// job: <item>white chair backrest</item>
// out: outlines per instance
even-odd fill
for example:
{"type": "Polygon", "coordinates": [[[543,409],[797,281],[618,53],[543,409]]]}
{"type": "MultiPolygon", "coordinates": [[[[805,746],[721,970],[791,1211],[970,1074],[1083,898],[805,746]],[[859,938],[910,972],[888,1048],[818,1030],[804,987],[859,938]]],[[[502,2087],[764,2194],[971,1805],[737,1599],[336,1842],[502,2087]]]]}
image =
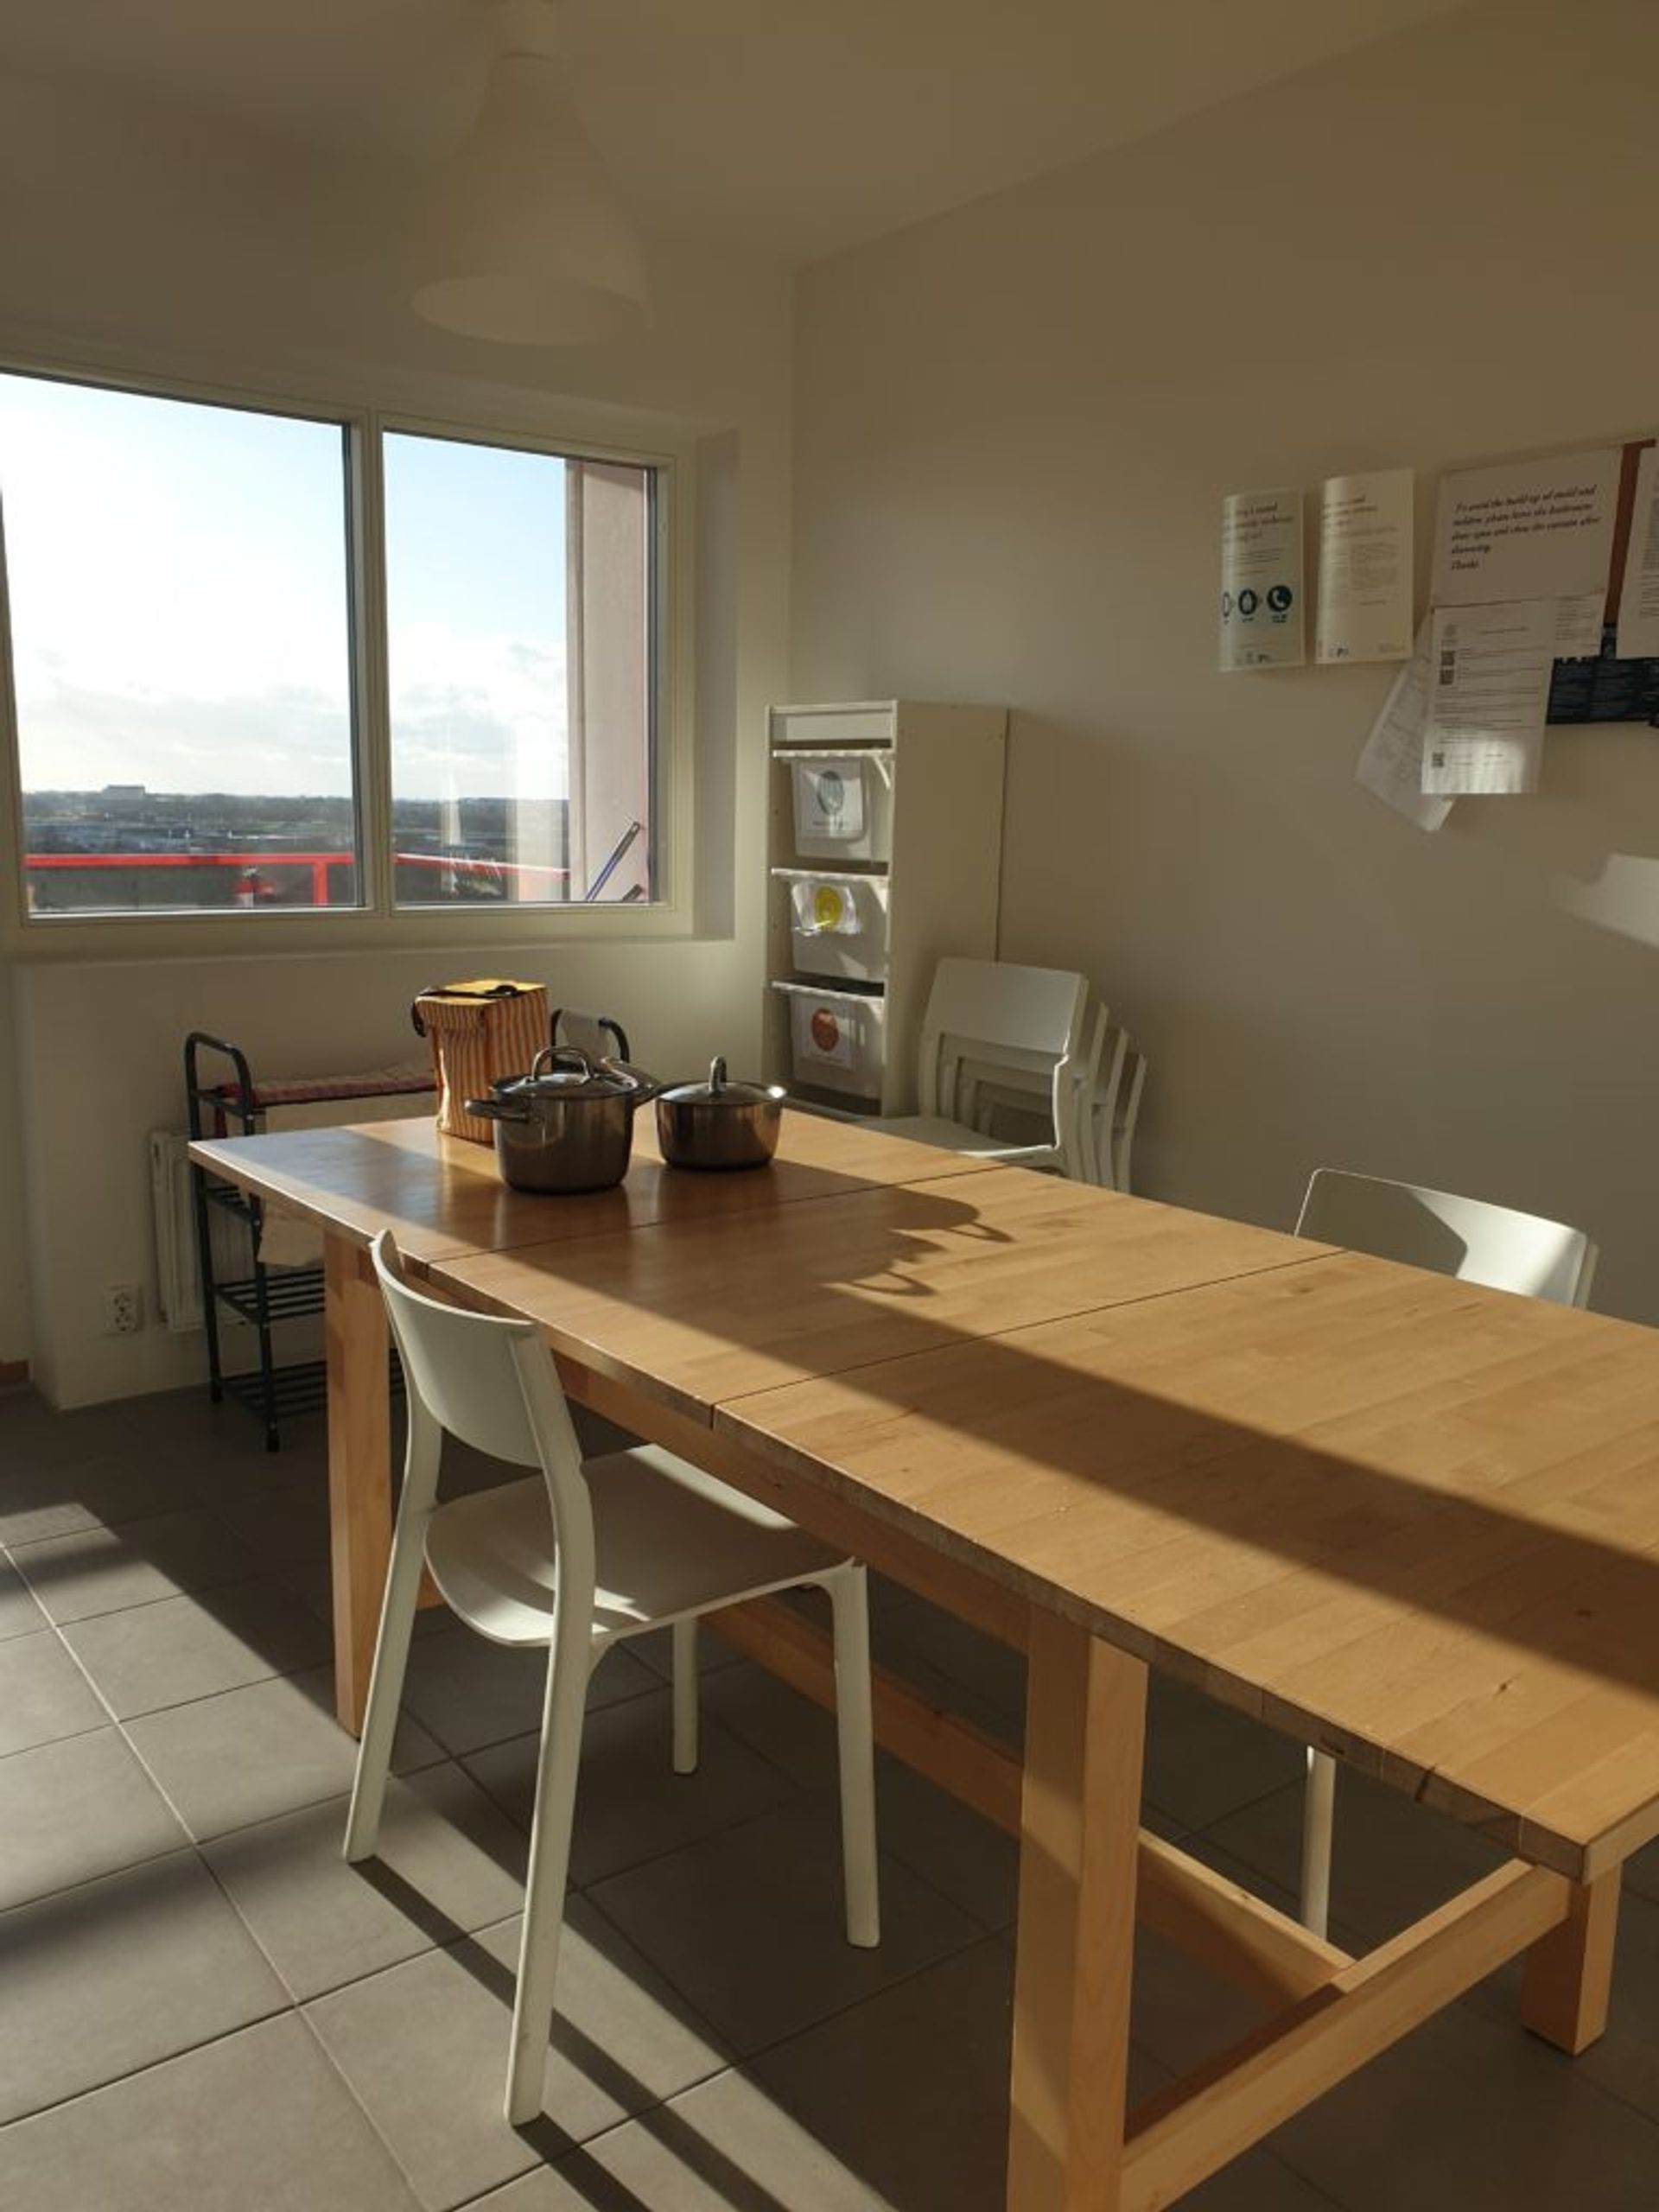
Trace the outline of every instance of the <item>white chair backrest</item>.
{"type": "Polygon", "coordinates": [[[951,957],[941,960],[936,970],[923,1020],[918,1074],[921,1112],[963,1120],[956,1096],[957,1071],[963,1063],[1027,1068],[1051,1075],[1057,1128],[1065,1111],[1059,1086],[1084,1034],[1089,988],[1084,978],[1074,973],[951,957]]]}
{"type": "Polygon", "coordinates": [[[1566,1225],[1484,1201],[1343,1171],[1320,1169],[1310,1179],[1297,1225],[1297,1234],[1484,1285],[1575,1306],[1587,1303],[1596,1259],[1596,1247],[1584,1233],[1566,1225]]]}
{"type": "Polygon", "coordinates": [[[611,1018],[568,1007],[556,1010],[550,1024],[553,1044],[577,1047],[595,1062],[613,1056],[626,1062],[630,1057],[629,1041],[622,1027],[611,1018]]]}
{"type": "MultiPolygon", "coordinates": [[[[417,1291],[406,1281],[391,1232],[382,1231],[372,1242],[372,1255],[410,1395],[410,1469],[415,1470],[419,1446],[434,1441],[417,1433],[423,1421],[491,1456],[520,1466],[540,1467],[547,1481],[556,1541],[580,1559],[592,1553],[592,1509],[578,1443],[550,1353],[533,1323],[470,1313],[417,1291]]],[[[435,1452],[422,1471],[435,1481],[435,1452]]]]}

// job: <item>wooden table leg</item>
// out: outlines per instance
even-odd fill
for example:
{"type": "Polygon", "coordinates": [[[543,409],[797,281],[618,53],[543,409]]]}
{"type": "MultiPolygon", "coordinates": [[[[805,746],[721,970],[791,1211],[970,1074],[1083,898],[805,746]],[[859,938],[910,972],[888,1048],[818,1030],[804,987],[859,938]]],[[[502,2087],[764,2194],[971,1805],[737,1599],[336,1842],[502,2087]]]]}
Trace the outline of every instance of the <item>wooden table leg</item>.
{"type": "Polygon", "coordinates": [[[383,1300],[367,1251],[337,1235],[325,1239],[325,1329],[327,1370],[327,1421],[336,1710],[340,1724],[354,1736],[361,1733],[390,1553],[391,1496],[388,1332],[383,1300]]]}
{"type": "Polygon", "coordinates": [[[1012,2071],[1007,2207],[1019,2212],[1116,2212],[1122,2158],[1147,1670],[1143,1664],[1055,1616],[1033,1609],[1031,1616],[1012,2071]]]}
{"type": "Polygon", "coordinates": [[[1568,1917],[1528,1951],[1525,1957],[1520,2005],[1521,2021],[1533,2032],[1574,2056],[1600,2037],[1607,2024],[1622,1867],[1615,1867],[1588,1885],[1575,1886],[1568,1917]]]}

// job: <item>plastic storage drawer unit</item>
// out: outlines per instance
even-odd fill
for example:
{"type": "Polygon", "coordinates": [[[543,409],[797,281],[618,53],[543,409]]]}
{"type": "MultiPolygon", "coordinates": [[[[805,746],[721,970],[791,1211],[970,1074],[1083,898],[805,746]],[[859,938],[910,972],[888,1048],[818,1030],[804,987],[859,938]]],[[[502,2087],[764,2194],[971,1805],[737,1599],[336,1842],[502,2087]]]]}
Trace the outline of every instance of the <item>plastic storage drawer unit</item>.
{"type": "Polygon", "coordinates": [[[876,982],[886,979],[889,887],[885,878],[779,868],[790,903],[791,951],[794,967],[803,975],[876,982]]]}
{"type": "Polygon", "coordinates": [[[791,1065],[795,1081],[804,1087],[836,1090],[873,1100],[880,1095],[885,1055],[886,1006],[882,997],[801,983],[777,982],[772,988],[785,996],[789,1007],[791,1065]]]}
{"type": "Polygon", "coordinates": [[[797,854],[804,858],[886,863],[891,856],[891,819],[893,756],[890,750],[826,752],[798,750],[789,753],[797,854]]]}

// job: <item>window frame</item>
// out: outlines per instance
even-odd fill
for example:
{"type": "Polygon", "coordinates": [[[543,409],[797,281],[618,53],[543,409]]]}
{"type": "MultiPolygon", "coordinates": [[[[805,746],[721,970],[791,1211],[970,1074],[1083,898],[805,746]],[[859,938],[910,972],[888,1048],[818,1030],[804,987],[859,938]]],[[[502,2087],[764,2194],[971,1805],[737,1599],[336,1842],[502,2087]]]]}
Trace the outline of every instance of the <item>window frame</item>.
{"type": "Polygon", "coordinates": [[[620,443],[579,404],[450,406],[346,399],[321,390],[277,389],[2,353],[0,372],[245,411],[296,416],[340,429],[343,436],[348,626],[359,903],[349,906],[156,913],[31,915],[28,908],[20,745],[14,686],[3,510],[0,509],[0,844],[10,886],[0,898],[0,954],[11,959],[124,959],[311,953],[465,944],[479,951],[534,940],[584,942],[678,938],[692,934],[693,741],[691,439],[620,443]],[[391,729],[382,437],[394,431],[625,465],[652,472],[652,797],[656,897],[650,902],[399,907],[393,896],[391,729]]]}

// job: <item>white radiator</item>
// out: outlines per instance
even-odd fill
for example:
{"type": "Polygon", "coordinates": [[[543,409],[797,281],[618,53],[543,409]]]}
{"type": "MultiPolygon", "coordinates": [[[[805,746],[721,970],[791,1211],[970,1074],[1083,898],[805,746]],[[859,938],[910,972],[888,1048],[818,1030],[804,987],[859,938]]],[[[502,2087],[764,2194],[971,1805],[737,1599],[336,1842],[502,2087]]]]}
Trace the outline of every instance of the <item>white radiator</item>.
{"type": "MultiPolygon", "coordinates": [[[[158,1129],[150,1133],[149,1141],[156,1265],[156,1300],[158,1311],[170,1333],[185,1333],[203,1326],[203,1312],[187,1135],[158,1129]]],[[[216,1272],[224,1277],[246,1274],[248,1263],[247,1232],[241,1223],[216,1209],[210,1217],[210,1234],[213,1239],[216,1272]]]]}

